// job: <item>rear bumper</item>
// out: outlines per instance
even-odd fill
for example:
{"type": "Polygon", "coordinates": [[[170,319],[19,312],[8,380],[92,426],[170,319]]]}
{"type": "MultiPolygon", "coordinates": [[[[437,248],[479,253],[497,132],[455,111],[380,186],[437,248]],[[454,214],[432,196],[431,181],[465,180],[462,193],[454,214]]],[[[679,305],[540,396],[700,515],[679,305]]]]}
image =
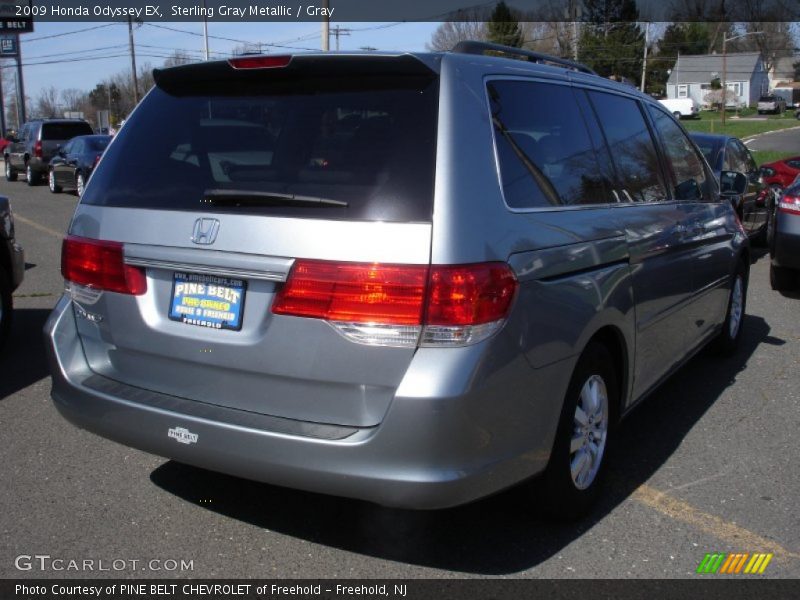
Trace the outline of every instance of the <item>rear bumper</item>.
{"type": "MultiPolygon", "coordinates": [[[[46,343],[53,381],[52,399],[63,416],[77,426],[123,444],[189,464],[250,479],[315,492],[361,499],[388,506],[421,509],[442,508],[466,503],[511,486],[541,471],[547,464],[561,404],[556,398],[530,402],[530,389],[551,390],[564,389],[573,361],[533,371],[523,359],[506,367],[505,373],[459,396],[449,393],[447,384],[428,387],[437,393],[421,393],[421,381],[432,375],[433,363],[424,360],[419,372],[408,374],[416,383],[401,385],[382,424],[369,428],[343,427],[279,419],[158,394],[99,377],[89,370],[76,330],[74,310],[69,299],[61,298],[45,326],[46,343]],[[514,414],[509,407],[520,402],[512,396],[520,386],[514,380],[519,368],[536,375],[537,381],[523,387],[527,400],[514,414]]],[[[440,362],[435,368],[446,373],[448,367],[440,362]]]]}
{"type": "Polygon", "coordinates": [[[800,269],[800,215],[793,215],[778,213],[777,215],[776,228],[772,251],[772,263],[776,266],[794,269],[800,269]]]}

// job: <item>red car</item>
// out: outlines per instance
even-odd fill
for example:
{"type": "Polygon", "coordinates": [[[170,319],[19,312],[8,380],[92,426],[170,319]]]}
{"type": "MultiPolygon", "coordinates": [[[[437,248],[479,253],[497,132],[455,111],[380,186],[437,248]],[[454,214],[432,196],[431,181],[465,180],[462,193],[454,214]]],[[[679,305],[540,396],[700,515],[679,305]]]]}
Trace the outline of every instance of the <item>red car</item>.
{"type": "Polygon", "coordinates": [[[761,166],[761,171],[764,182],[774,188],[778,188],[782,189],[790,185],[800,173],[800,156],[788,158],[770,163],[766,163],[761,166]]]}

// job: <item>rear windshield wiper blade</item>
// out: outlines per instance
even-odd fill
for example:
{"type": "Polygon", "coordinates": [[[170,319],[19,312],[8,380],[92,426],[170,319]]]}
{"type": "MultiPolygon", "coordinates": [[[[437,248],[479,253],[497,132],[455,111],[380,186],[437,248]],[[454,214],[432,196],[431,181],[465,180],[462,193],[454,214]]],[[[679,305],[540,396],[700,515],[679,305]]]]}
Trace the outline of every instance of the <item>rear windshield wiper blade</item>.
{"type": "Polygon", "coordinates": [[[349,206],[347,202],[338,200],[319,197],[290,194],[285,193],[250,190],[220,189],[209,189],[204,192],[204,202],[219,206],[252,206],[256,205],[267,206],[327,207],[334,207],[345,208],[349,206]]]}

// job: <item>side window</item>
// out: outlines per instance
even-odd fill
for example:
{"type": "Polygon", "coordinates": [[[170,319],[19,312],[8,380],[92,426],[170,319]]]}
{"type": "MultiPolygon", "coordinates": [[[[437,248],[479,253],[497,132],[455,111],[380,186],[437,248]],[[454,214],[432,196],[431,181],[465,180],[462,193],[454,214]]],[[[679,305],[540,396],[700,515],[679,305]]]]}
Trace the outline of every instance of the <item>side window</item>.
{"type": "Polygon", "coordinates": [[[68,154],[72,152],[75,145],[75,142],[69,142],[65,144],[64,144],[62,148],[61,149],[64,154],[68,154]]]}
{"type": "Polygon", "coordinates": [[[636,201],[655,202],[668,199],[662,177],[659,158],[651,136],[637,102],[632,99],[612,94],[590,91],[589,95],[604,133],[625,192],[636,201]]]}
{"type": "Polygon", "coordinates": [[[738,150],[733,143],[729,141],[725,146],[725,154],[722,169],[725,170],[739,170],[740,163],[740,159],[738,150]]]}
{"type": "Polygon", "coordinates": [[[649,110],[661,139],[674,179],[674,197],[679,200],[696,200],[709,199],[706,171],[701,156],[681,128],[676,124],[672,118],[662,111],[652,106],[647,106],[649,110]]]}
{"type": "Polygon", "coordinates": [[[487,84],[502,186],[506,202],[512,208],[531,208],[549,206],[602,203],[610,202],[606,185],[607,180],[600,172],[593,145],[572,89],[568,86],[525,81],[497,80],[487,84]]]}
{"type": "Polygon", "coordinates": [[[83,140],[77,140],[71,141],[68,145],[68,152],[72,154],[80,154],[84,151],[83,146],[83,140]]]}
{"type": "Polygon", "coordinates": [[[744,169],[742,172],[746,174],[751,174],[757,172],[758,168],[756,163],[751,153],[747,147],[741,142],[737,139],[736,143],[738,146],[742,155],[743,161],[743,165],[744,169]]]}

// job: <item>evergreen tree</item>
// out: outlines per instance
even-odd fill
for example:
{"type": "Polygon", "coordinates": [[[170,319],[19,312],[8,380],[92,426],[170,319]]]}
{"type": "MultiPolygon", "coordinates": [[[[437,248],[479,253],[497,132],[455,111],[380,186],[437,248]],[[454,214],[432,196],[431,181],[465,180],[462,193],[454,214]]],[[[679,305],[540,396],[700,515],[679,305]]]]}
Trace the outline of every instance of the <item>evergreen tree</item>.
{"type": "Polygon", "coordinates": [[[487,37],[488,41],[499,44],[508,46],[521,48],[524,42],[524,38],[518,21],[505,3],[501,1],[496,6],[491,15],[490,21],[487,24],[487,37]]]}
{"type": "Polygon", "coordinates": [[[585,0],[585,14],[589,22],[583,29],[579,42],[579,60],[592,68],[599,74],[606,77],[615,76],[637,81],[640,77],[644,47],[644,35],[637,22],[638,12],[634,0],[585,0]]]}

